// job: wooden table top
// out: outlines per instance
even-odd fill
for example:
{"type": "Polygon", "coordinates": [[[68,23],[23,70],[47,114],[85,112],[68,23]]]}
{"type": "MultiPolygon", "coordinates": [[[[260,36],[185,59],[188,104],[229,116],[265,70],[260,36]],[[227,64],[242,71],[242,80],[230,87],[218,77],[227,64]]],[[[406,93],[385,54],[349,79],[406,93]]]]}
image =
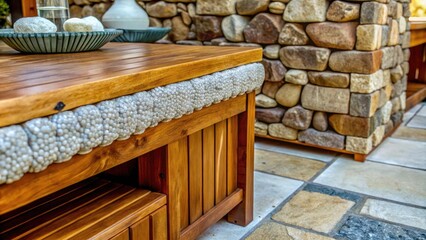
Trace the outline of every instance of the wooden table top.
{"type": "Polygon", "coordinates": [[[65,106],[64,110],[72,109],[84,105],[90,104],[181,81],[246,64],[261,61],[262,57],[262,48],[256,48],[192,46],[133,43],[109,43],[99,50],[90,52],[66,54],[43,54],[31,55],[18,53],[0,41],[0,127],[23,122],[33,118],[47,116],[58,112],[54,109],[58,102],[63,102],[65,106]]]}

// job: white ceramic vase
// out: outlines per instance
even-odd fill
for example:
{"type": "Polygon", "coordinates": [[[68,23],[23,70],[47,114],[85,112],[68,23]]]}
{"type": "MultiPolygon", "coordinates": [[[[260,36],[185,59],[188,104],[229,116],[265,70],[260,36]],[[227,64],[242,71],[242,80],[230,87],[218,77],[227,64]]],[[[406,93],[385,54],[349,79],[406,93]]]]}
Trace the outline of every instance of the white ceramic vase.
{"type": "Polygon", "coordinates": [[[147,28],[149,25],[149,19],[147,13],[137,4],[135,0],[115,0],[113,4],[103,16],[102,21],[105,27],[110,28],[120,29],[139,30],[147,28]]]}

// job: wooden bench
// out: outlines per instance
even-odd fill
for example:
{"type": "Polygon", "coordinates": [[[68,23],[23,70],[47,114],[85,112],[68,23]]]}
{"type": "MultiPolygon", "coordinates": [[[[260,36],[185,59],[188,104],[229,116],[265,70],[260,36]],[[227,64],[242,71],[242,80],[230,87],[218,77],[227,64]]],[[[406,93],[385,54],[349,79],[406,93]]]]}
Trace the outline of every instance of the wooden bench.
{"type": "MultiPolygon", "coordinates": [[[[193,239],[226,215],[230,222],[245,226],[253,220],[254,123],[255,93],[251,92],[219,103],[149,129],[140,135],[134,135],[123,141],[115,141],[110,146],[94,148],[88,155],[77,155],[67,162],[51,165],[44,171],[37,173],[29,173],[17,182],[0,185],[0,210],[1,218],[21,207],[106,171],[122,179],[133,179],[136,187],[167,195],[167,227],[162,233],[168,234],[168,239],[193,239]]],[[[57,113],[55,107],[58,102],[64,102],[66,110],[194,78],[262,60],[262,50],[249,48],[207,47],[145,44],[129,44],[109,43],[99,51],[75,54],[35,55],[22,55],[4,46],[0,46],[0,60],[7,71],[2,74],[8,81],[1,85],[0,96],[0,127],[23,122],[33,118],[46,116],[57,113]]],[[[99,234],[109,230],[109,224],[105,223],[99,234]]],[[[116,238],[127,235],[125,231],[116,238]]]]}

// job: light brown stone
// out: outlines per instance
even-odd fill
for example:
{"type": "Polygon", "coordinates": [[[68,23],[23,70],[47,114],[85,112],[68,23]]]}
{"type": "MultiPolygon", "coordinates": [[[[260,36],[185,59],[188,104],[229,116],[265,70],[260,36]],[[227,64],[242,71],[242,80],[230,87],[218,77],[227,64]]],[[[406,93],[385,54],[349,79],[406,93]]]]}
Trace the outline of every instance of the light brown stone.
{"type": "Polygon", "coordinates": [[[258,120],[265,123],[279,123],[281,122],[284,115],[285,111],[283,108],[279,107],[274,107],[276,108],[266,108],[268,109],[262,108],[256,108],[255,116],[257,120],[258,120]]]}
{"type": "Polygon", "coordinates": [[[262,122],[256,121],[255,124],[255,134],[260,135],[264,135],[265,137],[268,133],[268,124],[262,122]]]}
{"type": "Polygon", "coordinates": [[[359,4],[351,3],[340,1],[333,1],[329,7],[327,13],[326,18],[327,16],[327,20],[337,22],[345,22],[355,20],[359,18],[360,14],[360,6],[359,4]]]}
{"type": "Polygon", "coordinates": [[[274,45],[270,45],[266,46],[263,50],[263,56],[269,59],[279,59],[279,55],[280,45],[276,44],[274,45]]]}
{"type": "Polygon", "coordinates": [[[320,170],[326,165],[324,162],[317,161],[295,156],[274,152],[256,149],[255,152],[255,170],[269,173],[285,177],[307,181],[313,177],[320,170]]]}
{"type": "Polygon", "coordinates": [[[255,16],[245,28],[244,30],[244,34],[246,41],[250,43],[271,44],[277,43],[279,34],[284,23],[281,16],[273,14],[266,13],[262,13],[255,16]]]}
{"type": "Polygon", "coordinates": [[[399,44],[399,25],[397,21],[396,20],[392,20],[390,23],[389,27],[390,27],[388,39],[388,46],[393,46],[399,44]]]}
{"type": "Polygon", "coordinates": [[[387,7],[385,4],[374,2],[363,2],[361,8],[361,14],[360,21],[361,19],[361,24],[386,24],[388,14],[387,7]]]}
{"type": "Polygon", "coordinates": [[[308,76],[309,82],[313,84],[327,87],[340,88],[347,88],[349,85],[350,79],[349,74],[342,73],[328,72],[310,72],[312,71],[308,72],[308,76]]]}
{"type": "Polygon", "coordinates": [[[354,48],[356,40],[356,31],[358,23],[354,22],[344,23],[339,23],[326,22],[322,23],[312,23],[307,26],[306,31],[310,38],[315,44],[316,46],[328,48],[332,48],[346,50],[350,50],[354,48]]]}
{"type": "Polygon", "coordinates": [[[370,25],[360,25],[357,27],[356,34],[357,41],[356,44],[356,49],[359,50],[364,50],[368,51],[380,49],[381,45],[382,37],[382,28],[380,25],[372,24],[370,25]]]}
{"type": "Polygon", "coordinates": [[[286,67],[294,68],[299,69],[313,70],[322,71],[326,69],[329,56],[330,56],[330,50],[325,48],[320,48],[308,46],[291,46],[283,47],[280,51],[280,58],[286,67]]]}
{"type": "Polygon", "coordinates": [[[288,127],[299,130],[306,130],[311,125],[313,114],[313,112],[304,108],[300,106],[296,106],[289,109],[285,112],[284,117],[282,120],[283,124],[288,127]]]}
{"type": "Polygon", "coordinates": [[[233,15],[226,17],[223,19],[221,27],[222,27],[222,31],[225,37],[228,41],[235,42],[243,42],[244,40],[244,36],[243,32],[245,27],[249,24],[249,19],[250,18],[237,15],[233,15]]]}
{"type": "Polygon", "coordinates": [[[367,138],[356,137],[348,136],[346,142],[346,150],[351,152],[363,154],[367,154],[370,153],[373,147],[373,137],[371,136],[367,138]]]}
{"type": "Polygon", "coordinates": [[[251,235],[246,238],[248,240],[272,239],[281,240],[334,240],[328,237],[308,232],[294,228],[288,227],[284,225],[273,222],[269,222],[264,224],[254,231],[251,235]]]}
{"type": "Polygon", "coordinates": [[[285,82],[276,82],[264,81],[264,83],[262,89],[262,93],[271,98],[275,98],[275,96],[277,92],[284,83],[285,82]]]}
{"type": "Polygon", "coordinates": [[[225,0],[227,1],[219,0],[197,0],[196,9],[196,13],[200,15],[213,15],[224,16],[231,15],[236,13],[235,2],[237,1],[233,0],[225,0]]]}
{"type": "Polygon", "coordinates": [[[278,60],[273,60],[263,59],[262,63],[264,67],[265,71],[265,80],[269,81],[278,82],[283,80],[285,75],[286,75],[287,70],[282,63],[278,60]]]}
{"type": "Polygon", "coordinates": [[[294,23],[286,23],[282,29],[279,38],[278,42],[283,45],[305,45],[308,43],[309,39],[304,30],[304,29],[303,25],[294,23]]]}
{"type": "Polygon", "coordinates": [[[171,18],[177,15],[177,9],[176,4],[171,3],[167,3],[163,1],[157,1],[159,2],[154,2],[146,4],[146,10],[148,14],[150,17],[163,18],[171,18]]]}
{"type": "Polygon", "coordinates": [[[256,106],[266,108],[272,108],[277,106],[277,102],[272,98],[266,96],[262,94],[260,94],[255,97],[256,106]]]}
{"type": "Polygon", "coordinates": [[[285,81],[290,83],[302,85],[306,85],[308,83],[308,79],[307,72],[302,70],[298,70],[292,69],[288,71],[287,72],[285,76],[285,81]]]}
{"type": "Polygon", "coordinates": [[[326,13],[328,6],[329,2],[326,0],[291,0],[287,5],[284,14],[284,20],[287,22],[322,22],[326,20],[326,13]]]}
{"type": "Polygon", "coordinates": [[[258,13],[266,11],[268,9],[269,1],[270,0],[237,0],[236,3],[236,7],[238,14],[243,15],[255,15],[258,13]]]}
{"type": "Polygon", "coordinates": [[[383,87],[384,85],[384,75],[382,70],[380,70],[372,74],[357,74],[355,73],[351,74],[351,81],[350,88],[351,92],[364,93],[370,93],[379,89],[383,87]]]}
{"type": "Polygon", "coordinates": [[[276,14],[283,14],[285,9],[285,4],[280,2],[271,2],[268,7],[270,12],[276,14]]]}
{"type": "Polygon", "coordinates": [[[330,68],[334,71],[340,72],[353,73],[369,74],[377,72],[380,68],[382,60],[382,51],[378,50],[374,51],[367,52],[361,51],[343,51],[333,52],[330,57],[329,64],[330,68]]]}
{"type": "Polygon", "coordinates": [[[375,92],[368,94],[361,94],[353,93],[351,94],[350,107],[350,115],[354,116],[363,117],[372,117],[376,111],[379,105],[380,101],[380,91],[375,91],[375,92]]]}
{"type": "Polygon", "coordinates": [[[345,136],[340,135],[332,131],[318,131],[312,128],[307,129],[307,130],[299,132],[298,137],[298,141],[319,146],[328,147],[326,148],[344,149],[345,143],[345,136]]]}
{"type": "Polygon", "coordinates": [[[214,16],[199,16],[195,18],[196,34],[197,40],[202,41],[207,41],[215,38],[222,37],[223,35],[221,28],[221,24],[222,18],[214,16]]]}
{"type": "Polygon", "coordinates": [[[297,194],[287,203],[284,206],[277,214],[273,215],[272,219],[281,222],[287,223],[325,233],[329,233],[343,217],[355,203],[341,198],[340,197],[327,195],[315,192],[310,192],[302,191],[297,194]]]}
{"type": "Polygon", "coordinates": [[[396,48],[394,47],[384,47],[386,48],[382,48],[383,56],[382,64],[381,67],[382,69],[386,69],[394,67],[397,64],[396,59],[397,61],[396,52],[396,48]]]}
{"type": "Polygon", "coordinates": [[[169,35],[172,41],[178,41],[186,39],[189,32],[189,27],[185,24],[180,16],[177,16],[172,18],[172,29],[169,35]]]}
{"type": "Polygon", "coordinates": [[[323,112],[315,112],[314,117],[313,115],[313,120],[312,124],[315,129],[319,131],[326,131],[328,128],[328,118],[327,113],[323,112]]]}
{"type": "Polygon", "coordinates": [[[298,130],[287,127],[284,124],[280,123],[273,123],[268,126],[268,132],[271,136],[285,139],[290,140],[297,140],[298,130]]]}
{"type": "Polygon", "coordinates": [[[331,127],[338,133],[347,136],[365,137],[363,138],[369,137],[373,133],[374,129],[374,118],[368,118],[356,117],[348,115],[336,114],[332,114],[329,118],[329,122],[331,127]]]}
{"type": "Polygon", "coordinates": [[[350,93],[349,89],[345,89],[321,87],[309,84],[304,87],[301,98],[301,102],[303,107],[311,110],[318,111],[330,112],[335,113],[349,113],[349,107],[350,93]]]}
{"type": "Polygon", "coordinates": [[[372,141],[373,147],[375,147],[379,145],[382,141],[385,133],[385,125],[384,125],[377,127],[375,131],[373,132],[372,137],[372,141]]]}
{"type": "Polygon", "coordinates": [[[299,101],[302,88],[302,86],[300,85],[293,84],[289,83],[285,83],[278,91],[276,94],[275,98],[278,103],[283,106],[287,107],[291,107],[296,106],[299,101]]]}

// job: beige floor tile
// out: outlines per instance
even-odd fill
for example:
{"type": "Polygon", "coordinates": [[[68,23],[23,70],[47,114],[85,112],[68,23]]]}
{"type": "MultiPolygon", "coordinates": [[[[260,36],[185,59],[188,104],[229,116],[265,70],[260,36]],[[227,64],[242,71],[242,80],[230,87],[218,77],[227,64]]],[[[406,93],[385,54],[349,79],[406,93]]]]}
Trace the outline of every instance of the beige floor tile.
{"type": "Polygon", "coordinates": [[[310,179],[319,171],[326,165],[326,163],[295,156],[274,152],[255,149],[255,170],[271,173],[277,175],[306,181],[310,179]]]}
{"type": "Polygon", "coordinates": [[[409,140],[422,141],[426,142],[426,129],[410,128],[402,125],[393,133],[392,138],[404,139],[409,140]]]}
{"type": "Polygon", "coordinates": [[[426,207],[426,172],[424,171],[406,168],[367,161],[368,162],[361,163],[354,161],[347,155],[338,159],[319,176],[316,178],[315,182],[322,184],[378,197],[426,207]]]}
{"type": "Polygon", "coordinates": [[[330,232],[341,219],[343,216],[355,203],[341,198],[340,197],[327,195],[315,192],[310,192],[302,191],[297,194],[288,202],[284,206],[279,212],[275,214],[272,218],[277,221],[295,225],[325,233],[330,232]]]}
{"type": "Polygon", "coordinates": [[[397,223],[424,229],[426,230],[426,209],[416,208],[399,204],[384,201],[373,199],[368,199],[362,209],[361,214],[369,215],[378,218],[397,223]]]}
{"type": "Polygon", "coordinates": [[[331,240],[334,238],[331,238],[308,232],[298,229],[290,227],[285,226],[281,224],[273,222],[267,222],[261,226],[253,232],[250,236],[245,239],[248,240],[331,240]]]}

